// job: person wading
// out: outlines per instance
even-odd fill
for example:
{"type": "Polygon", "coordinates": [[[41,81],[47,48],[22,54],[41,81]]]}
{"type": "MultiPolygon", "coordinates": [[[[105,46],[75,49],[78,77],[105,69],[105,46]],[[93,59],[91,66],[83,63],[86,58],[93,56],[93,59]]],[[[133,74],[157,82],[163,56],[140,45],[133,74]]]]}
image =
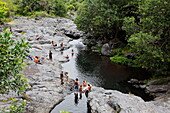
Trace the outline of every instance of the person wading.
{"type": "Polygon", "coordinates": [[[66,79],[66,83],[68,83],[68,72],[65,72],[66,79]]]}
{"type": "Polygon", "coordinates": [[[89,83],[88,86],[85,92],[86,97],[88,97],[88,93],[91,91],[91,87],[89,83]]]}
{"type": "Polygon", "coordinates": [[[76,80],[74,82],[74,89],[77,93],[79,88],[79,86],[78,88],[79,84],[78,78],[76,78],[76,80]]]}

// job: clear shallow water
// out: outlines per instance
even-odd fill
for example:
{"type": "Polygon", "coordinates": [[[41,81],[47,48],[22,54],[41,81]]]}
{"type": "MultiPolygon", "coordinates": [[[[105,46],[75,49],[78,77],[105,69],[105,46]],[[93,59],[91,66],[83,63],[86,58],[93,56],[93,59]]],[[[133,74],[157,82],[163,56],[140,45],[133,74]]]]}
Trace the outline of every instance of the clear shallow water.
{"type": "Polygon", "coordinates": [[[81,98],[80,99],[80,94],[76,94],[72,93],[72,94],[64,98],[66,99],[63,101],[52,110],[51,113],[61,113],[59,112],[64,110],[67,111],[71,113],[88,113],[87,110],[87,99],[83,93],[81,98]]]}
{"type": "MultiPolygon", "coordinates": [[[[141,97],[145,100],[151,100],[152,98],[141,89],[137,89],[133,87],[131,87],[133,86],[126,81],[130,80],[131,78],[135,78],[141,80],[142,80],[146,79],[150,77],[148,73],[143,70],[139,70],[134,68],[132,68],[125,66],[120,65],[110,62],[109,58],[104,56],[101,56],[97,53],[95,53],[85,49],[83,45],[80,40],[75,40],[70,42],[71,45],[73,45],[70,49],[66,50],[63,52],[63,56],[69,55],[70,57],[70,61],[62,64],[62,69],[65,73],[67,71],[69,74],[69,78],[73,79],[78,78],[81,84],[84,80],[93,85],[105,88],[106,89],[111,89],[120,91],[124,93],[131,93],[141,97]],[[70,54],[72,49],[74,50],[74,55],[70,54]]],[[[59,110],[63,109],[66,110],[68,109],[69,112],[78,113],[87,113],[87,106],[86,99],[84,98],[85,100],[80,100],[79,104],[75,104],[74,98],[75,98],[73,94],[72,94],[67,97],[66,97],[64,101],[57,105],[51,113],[59,113],[59,110]]]]}

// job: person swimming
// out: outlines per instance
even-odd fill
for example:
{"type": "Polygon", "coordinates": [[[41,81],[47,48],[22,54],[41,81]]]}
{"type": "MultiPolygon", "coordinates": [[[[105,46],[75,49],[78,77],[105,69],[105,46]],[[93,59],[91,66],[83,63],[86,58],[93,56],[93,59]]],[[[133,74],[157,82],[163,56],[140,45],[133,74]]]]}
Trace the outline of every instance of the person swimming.
{"type": "Polygon", "coordinates": [[[69,58],[68,54],[67,56],[65,56],[66,59],[70,59],[69,58]]]}

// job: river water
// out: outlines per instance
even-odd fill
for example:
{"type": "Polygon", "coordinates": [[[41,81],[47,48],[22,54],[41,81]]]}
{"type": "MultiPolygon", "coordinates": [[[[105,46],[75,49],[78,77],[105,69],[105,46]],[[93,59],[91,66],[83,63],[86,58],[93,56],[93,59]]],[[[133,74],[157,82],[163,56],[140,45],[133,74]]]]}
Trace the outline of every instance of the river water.
{"type": "MultiPolygon", "coordinates": [[[[74,40],[69,43],[73,46],[67,50],[63,51],[63,56],[69,55],[70,57],[70,61],[62,64],[62,69],[65,73],[67,71],[69,74],[69,78],[73,79],[78,78],[81,84],[83,82],[81,81],[86,81],[92,85],[102,87],[106,89],[111,89],[120,91],[124,93],[131,93],[141,97],[145,100],[151,100],[152,98],[141,89],[137,89],[133,87],[127,81],[133,78],[137,79],[142,80],[146,79],[150,77],[148,73],[143,70],[136,69],[125,66],[120,65],[110,62],[109,58],[104,56],[100,56],[99,53],[95,53],[91,51],[86,49],[86,47],[82,44],[81,40],[74,40]],[[72,56],[71,50],[73,49],[74,50],[74,54],[72,56]]],[[[51,113],[59,113],[60,110],[66,110],[72,113],[86,113],[88,112],[86,98],[83,94],[81,99],[77,98],[77,96],[73,94],[72,94],[68,96],[67,96],[63,102],[62,102],[53,109],[51,113]],[[77,104],[75,100],[79,101],[77,102],[77,104]]]]}

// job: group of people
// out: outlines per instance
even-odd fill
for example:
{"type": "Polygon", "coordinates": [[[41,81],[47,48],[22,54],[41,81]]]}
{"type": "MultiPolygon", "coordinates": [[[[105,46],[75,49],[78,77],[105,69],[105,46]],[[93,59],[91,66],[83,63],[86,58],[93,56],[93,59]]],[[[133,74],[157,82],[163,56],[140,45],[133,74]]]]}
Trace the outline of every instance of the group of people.
{"type": "Polygon", "coordinates": [[[79,92],[80,93],[80,98],[81,96],[81,94],[84,93],[85,93],[86,97],[88,97],[88,94],[90,90],[91,92],[91,88],[92,86],[85,81],[84,80],[82,84],[79,84],[78,78],[76,78],[74,82],[74,90],[75,92],[79,92]]]}
{"type": "MultiPolygon", "coordinates": [[[[74,87],[73,88],[76,94],[76,92],[79,92],[81,97],[82,92],[83,94],[84,92],[87,98],[88,96],[89,91],[91,91],[91,87],[93,87],[85,81],[84,80],[82,84],[79,83],[79,82],[77,77],[74,82],[74,87]]],[[[64,83],[64,76],[65,74],[66,82],[67,84],[68,82],[68,76],[69,78],[68,72],[63,73],[65,72],[63,71],[61,71],[60,75],[61,85],[65,84],[64,83]]]]}
{"type": "Polygon", "coordinates": [[[65,72],[63,71],[61,71],[60,75],[61,85],[65,84],[64,83],[64,73],[66,78],[66,83],[68,83],[68,75],[69,77],[68,72],[63,73],[65,72]]]}
{"type": "MultiPolygon", "coordinates": [[[[57,42],[56,44],[53,40],[51,43],[51,44],[53,47],[57,47],[57,42]]],[[[64,44],[62,42],[60,45],[60,49],[63,50],[64,50],[64,44]]]]}

